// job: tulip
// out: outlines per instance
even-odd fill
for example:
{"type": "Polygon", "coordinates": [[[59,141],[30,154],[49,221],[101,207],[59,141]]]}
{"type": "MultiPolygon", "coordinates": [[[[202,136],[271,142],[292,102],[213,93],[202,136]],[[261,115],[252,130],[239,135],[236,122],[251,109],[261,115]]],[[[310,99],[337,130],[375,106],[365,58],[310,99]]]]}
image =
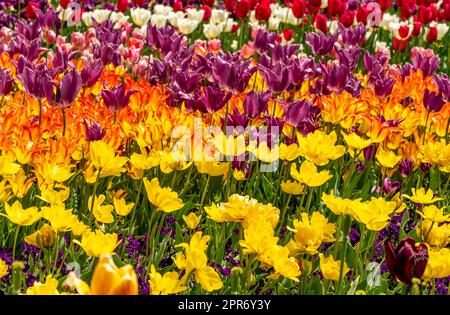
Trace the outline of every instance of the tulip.
{"type": "Polygon", "coordinates": [[[306,9],[306,0],[294,0],[290,6],[294,16],[298,19],[300,19],[304,16],[306,9]]]}
{"type": "Polygon", "coordinates": [[[255,17],[260,21],[268,21],[270,16],[271,16],[271,9],[268,0],[262,0],[256,8],[255,13],[255,17]]]}
{"type": "Polygon", "coordinates": [[[425,89],[423,100],[424,107],[430,112],[439,112],[442,108],[445,103],[442,97],[442,94],[440,93],[431,92],[427,89],[425,89]]]}
{"type": "Polygon", "coordinates": [[[258,93],[252,90],[252,91],[247,94],[244,100],[243,105],[245,113],[251,118],[255,118],[256,117],[267,109],[268,101],[270,96],[270,92],[269,91],[263,92],[258,93]]]}
{"type": "Polygon", "coordinates": [[[86,88],[94,86],[97,82],[103,71],[103,68],[101,60],[97,59],[90,65],[86,65],[83,69],[80,74],[82,81],[82,86],[86,88]]]}
{"type": "Polygon", "coordinates": [[[72,0],[61,0],[60,3],[61,7],[64,9],[66,9],[71,1],[72,0]]]}
{"type": "Polygon", "coordinates": [[[30,1],[27,5],[26,10],[25,16],[29,19],[32,19],[36,18],[36,14],[34,10],[34,8],[39,8],[40,4],[37,2],[30,1]]]}
{"type": "Polygon", "coordinates": [[[0,96],[3,96],[1,97],[8,95],[12,90],[14,84],[14,80],[9,73],[10,71],[9,69],[5,70],[3,70],[0,66],[0,96]]]}
{"type": "Polygon", "coordinates": [[[426,40],[429,42],[433,42],[437,40],[438,36],[438,32],[436,27],[432,26],[434,27],[430,27],[428,31],[426,36],[426,40]]]}
{"type": "Polygon", "coordinates": [[[323,14],[317,14],[315,17],[315,24],[316,28],[324,33],[326,33],[328,30],[327,19],[325,15],[323,14]]]}
{"type": "Polygon", "coordinates": [[[401,241],[395,249],[390,241],[388,239],[385,244],[386,260],[391,274],[396,280],[406,284],[411,284],[413,278],[421,278],[425,270],[429,256],[427,247],[423,242],[417,246],[415,240],[410,237],[406,237],[401,241]]]}
{"type": "Polygon", "coordinates": [[[101,140],[104,136],[106,132],[106,130],[101,128],[100,124],[94,121],[89,121],[85,119],[84,120],[84,124],[86,132],[87,139],[90,141],[94,141],[101,140]]]}
{"type": "Polygon", "coordinates": [[[114,112],[116,117],[116,112],[119,111],[128,105],[131,95],[139,91],[132,89],[125,91],[125,85],[126,84],[122,83],[110,90],[106,87],[102,90],[101,95],[104,101],[107,108],[114,112]]]}
{"type": "Polygon", "coordinates": [[[246,0],[238,0],[236,7],[236,17],[239,19],[245,19],[247,16],[250,9],[250,6],[248,1],[246,0]]]}
{"type": "Polygon", "coordinates": [[[118,11],[123,13],[126,12],[126,11],[128,7],[128,0],[118,0],[117,5],[117,9],[118,11]]]}

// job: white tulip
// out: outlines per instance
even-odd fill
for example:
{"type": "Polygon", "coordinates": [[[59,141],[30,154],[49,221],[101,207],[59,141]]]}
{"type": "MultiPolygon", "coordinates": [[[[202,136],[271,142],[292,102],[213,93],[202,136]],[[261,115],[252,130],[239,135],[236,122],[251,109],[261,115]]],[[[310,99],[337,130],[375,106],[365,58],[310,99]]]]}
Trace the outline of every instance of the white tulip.
{"type": "Polygon", "coordinates": [[[141,26],[148,23],[151,17],[151,12],[145,9],[141,8],[136,8],[131,10],[131,16],[133,20],[133,21],[136,25],[141,26]]]}
{"type": "Polygon", "coordinates": [[[220,35],[223,31],[223,25],[221,24],[216,25],[211,23],[209,23],[203,25],[203,32],[205,36],[209,39],[213,39],[219,37],[220,35]]]}
{"type": "Polygon", "coordinates": [[[226,21],[229,15],[227,11],[223,10],[213,9],[211,12],[210,22],[214,24],[220,24],[226,21]]]}
{"type": "Polygon", "coordinates": [[[238,42],[235,40],[233,40],[230,46],[232,48],[230,49],[236,50],[238,46],[238,42]]]}
{"type": "Polygon", "coordinates": [[[189,19],[190,18],[183,18],[178,20],[178,27],[182,34],[187,35],[193,32],[197,27],[199,23],[197,21],[189,19]]]}
{"type": "Polygon", "coordinates": [[[84,12],[82,15],[82,19],[84,24],[88,27],[90,27],[94,24],[92,24],[92,20],[93,12],[84,12]]]}
{"type": "MultiPolygon", "coordinates": [[[[440,40],[445,36],[449,29],[449,26],[445,23],[437,23],[433,22],[436,24],[432,26],[434,26],[436,27],[438,35],[437,34],[437,39],[440,40]]],[[[431,22],[430,25],[432,24],[431,22]]]]}
{"type": "Polygon", "coordinates": [[[156,27],[160,28],[166,25],[166,21],[167,19],[166,15],[155,14],[153,15],[152,16],[150,22],[152,26],[156,26],[156,27]]]}
{"type": "Polygon", "coordinates": [[[277,18],[269,18],[268,23],[268,29],[271,30],[278,30],[280,22],[281,21],[277,18]]]}
{"type": "Polygon", "coordinates": [[[232,18],[228,18],[226,21],[221,23],[221,24],[223,27],[223,32],[228,33],[232,31],[233,23],[234,25],[234,20],[232,18]]]}
{"type": "Polygon", "coordinates": [[[331,34],[336,32],[338,29],[338,25],[336,20],[334,20],[329,22],[328,21],[328,25],[329,31],[331,34]]]}
{"type": "Polygon", "coordinates": [[[153,11],[155,14],[167,16],[170,12],[174,12],[173,11],[172,7],[168,6],[160,5],[162,4],[158,4],[154,6],[153,11]]]}
{"type": "Polygon", "coordinates": [[[110,19],[116,22],[117,24],[116,23],[115,27],[120,27],[120,24],[128,21],[129,17],[129,16],[124,15],[122,12],[116,13],[118,12],[112,12],[111,15],[110,19]]]}
{"type": "Polygon", "coordinates": [[[98,9],[100,10],[95,10],[94,9],[92,18],[96,20],[98,23],[102,23],[107,20],[108,20],[111,15],[112,11],[103,9],[98,9]]]}
{"type": "Polygon", "coordinates": [[[168,15],[168,20],[170,24],[176,27],[178,27],[178,20],[184,18],[184,12],[180,11],[176,12],[170,12],[168,15]]]}
{"type": "Polygon", "coordinates": [[[186,10],[187,16],[188,18],[195,21],[199,23],[203,20],[204,14],[204,10],[188,9],[186,10]]]}

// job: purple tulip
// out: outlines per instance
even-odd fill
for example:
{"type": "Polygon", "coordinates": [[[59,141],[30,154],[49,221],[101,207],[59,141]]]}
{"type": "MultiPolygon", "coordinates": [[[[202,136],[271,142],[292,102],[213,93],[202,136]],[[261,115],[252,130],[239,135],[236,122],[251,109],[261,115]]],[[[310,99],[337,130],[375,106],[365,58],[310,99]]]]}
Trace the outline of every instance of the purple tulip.
{"type": "Polygon", "coordinates": [[[393,181],[387,176],[386,176],[383,181],[383,185],[382,190],[385,194],[394,194],[401,190],[401,182],[397,181],[393,181]]]}
{"type": "Polygon", "coordinates": [[[268,105],[268,101],[270,96],[270,92],[269,91],[263,92],[259,92],[259,93],[252,90],[251,92],[247,93],[247,94],[243,102],[243,105],[245,113],[251,118],[255,118],[256,117],[265,111],[266,111],[268,105]]]}
{"type": "Polygon", "coordinates": [[[224,91],[217,87],[213,86],[209,86],[205,88],[204,93],[203,101],[205,110],[210,113],[214,113],[224,107],[227,102],[228,102],[232,95],[231,93],[224,91]]]}
{"type": "Polygon", "coordinates": [[[414,161],[410,159],[403,159],[400,164],[399,167],[399,172],[402,177],[406,177],[410,175],[412,171],[414,161]]]}
{"type": "Polygon", "coordinates": [[[438,88],[440,93],[442,94],[444,98],[447,102],[450,101],[450,81],[447,75],[446,74],[438,75],[434,74],[432,77],[433,80],[435,84],[438,88]]]}
{"type": "Polygon", "coordinates": [[[261,28],[256,32],[256,33],[254,41],[254,45],[255,47],[259,52],[260,53],[268,51],[273,44],[274,44],[276,40],[277,34],[272,32],[269,32],[261,28]]]}
{"type": "Polygon", "coordinates": [[[212,75],[215,81],[223,88],[231,92],[236,93],[242,93],[246,88],[251,77],[256,70],[256,67],[250,67],[251,60],[243,61],[238,55],[234,55],[227,53],[213,59],[211,68],[212,70],[212,75]]]}
{"type": "Polygon", "coordinates": [[[40,36],[41,30],[39,25],[40,24],[36,22],[32,24],[28,24],[25,20],[19,20],[17,24],[17,34],[21,37],[22,37],[28,41],[32,41],[39,38],[40,36]]]}
{"type": "Polygon", "coordinates": [[[430,112],[438,112],[441,110],[445,103],[442,97],[442,94],[440,93],[431,92],[427,89],[425,89],[423,100],[424,107],[430,112]]]}
{"type": "Polygon", "coordinates": [[[416,71],[420,69],[424,77],[426,77],[430,76],[438,69],[440,61],[440,58],[432,53],[433,54],[427,54],[423,51],[420,51],[416,54],[415,54],[412,60],[413,66],[416,71]]]}
{"type": "Polygon", "coordinates": [[[102,63],[100,59],[96,59],[91,65],[86,65],[83,69],[80,74],[82,81],[82,86],[85,87],[91,87],[95,85],[103,72],[103,67],[102,63]]]}
{"type": "Polygon", "coordinates": [[[382,77],[378,77],[373,83],[374,89],[376,96],[381,97],[386,97],[390,95],[392,91],[395,81],[394,79],[386,75],[386,76],[382,77]]]}
{"type": "Polygon", "coordinates": [[[14,85],[14,80],[9,73],[10,71],[9,69],[5,70],[0,67],[0,96],[2,96],[2,97],[7,95],[11,92],[14,85]]]}
{"type": "Polygon", "coordinates": [[[71,71],[65,73],[59,85],[56,89],[60,91],[60,100],[59,104],[63,107],[69,107],[74,101],[78,95],[82,85],[82,80],[80,75],[76,69],[72,67],[71,71]]]}
{"type": "Polygon", "coordinates": [[[53,97],[53,84],[52,79],[48,73],[48,69],[44,66],[40,67],[36,67],[36,69],[25,66],[22,73],[18,74],[17,76],[28,94],[38,99],[48,98],[50,101],[53,97]]]}
{"type": "Polygon", "coordinates": [[[338,33],[331,35],[327,36],[322,33],[319,34],[315,33],[308,33],[306,36],[306,42],[311,49],[312,49],[313,53],[320,56],[324,56],[329,54],[332,50],[335,44],[338,37],[338,33]]]}
{"type": "Polygon", "coordinates": [[[374,143],[363,149],[363,153],[366,160],[370,160],[374,159],[375,156],[379,145],[374,143]]]}
{"type": "Polygon", "coordinates": [[[432,166],[430,163],[421,163],[420,166],[421,171],[424,173],[428,173],[430,170],[432,166]]]}
{"type": "Polygon", "coordinates": [[[104,136],[106,132],[106,130],[102,129],[101,126],[97,122],[93,121],[89,121],[85,119],[84,120],[84,124],[86,132],[87,139],[90,141],[94,141],[101,140],[104,136]]]}
{"type": "Polygon", "coordinates": [[[298,87],[301,86],[306,79],[312,79],[316,73],[316,66],[313,59],[306,57],[300,57],[291,59],[290,64],[290,78],[291,84],[298,87]]]}
{"type": "Polygon", "coordinates": [[[390,273],[395,279],[403,283],[408,284],[412,284],[412,278],[421,278],[425,270],[429,258],[427,246],[423,243],[416,245],[416,241],[410,237],[405,237],[398,245],[395,249],[389,239],[385,242],[386,260],[390,273]]]}
{"type": "Polygon", "coordinates": [[[41,53],[45,50],[42,46],[41,41],[39,38],[31,41],[31,42],[24,41],[20,36],[15,36],[8,44],[7,50],[10,56],[15,56],[13,55],[18,54],[23,57],[29,61],[33,61],[39,57],[41,53]]]}
{"type": "Polygon", "coordinates": [[[93,46],[93,52],[94,58],[99,59],[102,61],[103,65],[107,65],[112,64],[116,66],[120,65],[121,61],[121,56],[117,49],[119,47],[113,44],[108,43],[106,44],[97,45],[93,46]]]}
{"type": "Polygon", "coordinates": [[[46,11],[45,13],[41,10],[38,8],[34,8],[33,6],[33,10],[35,13],[37,18],[37,22],[42,29],[46,30],[59,29],[61,24],[61,20],[59,19],[58,12],[57,12],[50,6],[46,11]]]}
{"type": "Polygon", "coordinates": [[[137,90],[131,89],[125,92],[125,85],[126,84],[122,83],[110,90],[105,86],[101,93],[103,99],[107,108],[114,112],[119,111],[128,105],[131,95],[137,92],[137,90]]]}
{"type": "Polygon", "coordinates": [[[361,44],[364,39],[366,31],[365,26],[361,23],[360,23],[356,26],[354,28],[348,27],[350,28],[345,28],[339,21],[338,24],[339,31],[342,37],[342,42],[347,46],[356,46],[361,44]]]}

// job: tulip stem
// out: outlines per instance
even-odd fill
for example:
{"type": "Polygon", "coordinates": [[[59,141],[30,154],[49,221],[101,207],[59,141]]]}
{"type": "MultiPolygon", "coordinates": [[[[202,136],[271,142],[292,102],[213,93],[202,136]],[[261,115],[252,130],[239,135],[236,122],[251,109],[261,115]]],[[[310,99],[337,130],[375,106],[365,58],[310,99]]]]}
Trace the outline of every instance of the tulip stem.
{"type": "Polygon", "coordinates": [[[17,225],[14,238],[13,247],[12,258],[12,262],[14,262],[15,258],[16,248],[18,236],[19,235],[20,225],[17,225]]]}
{"type": "Polygon", "coordinates": [[[427,114],[425,124],[424,132],[423,136],[422,145],[424,145],[426,136],[428,122],[430,114],[430,111],[427,111],[427,114]]]}
{"type": "Polygon", "coordinates": [[[98,171],[97,177],[95,182],[94,185],[92,197],[90,208],[89,218],[91,219],[93,214],[93,210],[96,196],[97,188],[100,177],[101,171],[103,169],[99,168],[98,171]]]}
{"type": "Polygon", "coordinates": [[[65,107],[60,108],[62,109],[63,125],[63,130],[62,135],[65,136],[66,128],[66,116],[65,107]]]}

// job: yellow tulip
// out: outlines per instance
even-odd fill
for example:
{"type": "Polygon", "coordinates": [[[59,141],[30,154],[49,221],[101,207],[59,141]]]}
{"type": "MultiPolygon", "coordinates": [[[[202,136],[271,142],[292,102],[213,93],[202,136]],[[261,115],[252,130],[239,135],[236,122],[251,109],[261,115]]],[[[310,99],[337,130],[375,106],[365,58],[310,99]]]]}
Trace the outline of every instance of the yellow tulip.
{"type": "Polygon", "coordinates": [[[1,259],[0,260],[0,279],[4,277],[9,273],[7,264],[6,263],[6,262],[1,259]]]}
{"type": "Polygon", "coordinates": [[[0,156],[0,175],[3,176],[10,176],[16,174],[21,168],[20,164],[15,163],[13,158],[12,157],[7,155],[2,155],[4,156],[0,156]]]}
{"type": "MultiPolygon", "coordinates": [[[[329,256],[325,258],[323,254],[319,252],[320,265],[320,269],[325,279],[329,280],[338,281],[340,280],[341,261],[339,260],[335,261],[333,257],[329,256]]],[[[342,272],[343,278],[350,270],[345,262],[344,263],[342,272]]]]}
{"type": "Polygon", "coordinates": [[[309,134],[305,137],[298,133],[297,132],[297,137],[301,154],[304,157],[309,161],[321,166],[328,164],[330,160],[335,160],[342,156],[345,152],[345,147],[341,145],[335,145],[337,138],[335,131],[334,131],[329,134],[327,134],[320,130],[316,130],[315,132],[309,134]]]}
{"type": "Polygon", "coordinates": [[[358,151],[362,150],[372,144],[372,141],[369,139],[364,139],[353,132],[354,133],[347,134],[343,133],[343,136],[346,143],[349,147],[358,151]]]}
{"type": "Polygon", "coordinates": [[[44,283],[38,282],[39,281],[34,282],[33,286],[27,288],[26,294],[29,295],[59,295],[58,288],[57,290],[58,285],[58,281],[51,276],[53,275],[48,275],[44,283]]]}
{"type": "Polygon", "coordinates": [[[298,171],[295,163],[292,163],[290,173],[293,178],[299,182],[311,187],[317,187],[322,185],[329,180],[333,176],[326,170],[319,172],[317,171],[317,167],[312,162],[308,161],[304,161],[300,167],[300,170],[298,171]]]}
{"type": "Polygon", "coordinates": [[[82,295],[138,295],[138,281],[137,276],[132,266],[128,264],[122,267],[118,268],[115,264],[110,254],[102,254],[99,258],[99,260],[96,265],[91,279],[90,286],[76,276],[73,272],[69,274],[69,276],[65,283],[69,287],[75,288],[78,293],[82,295]]]}
{"type": "Polygon", "coordinates": [[[294,232],[295,234],[292,240],[288,243],[287,247],[292,255],[296,255],[301,253],[305,253],[313,255],[317,253],[320,246],[323,242],[331,242],[335,240],[333,236],[336,230],[336,226],[332,223],[329,223],[327,218],[318,212],[316,211],[311,214],[311,220],[305,212],[301,213],[301,221],[295,219],[293,222],[293,228],[288,227],[288,229],[294,232]]]}
{"type": "Polygon", "coordinates": [[[12,222],[20,226],[28,226],[33,224],[41,218],[41,213],[39,212],[37,207],[32,207],[24,209],[19,201],[15,201],[11,207],[8,203],[3,204],[5,205],[6,216],[5,214],[0,214],[8,218],[12,222]]]}
{"type": "Polygon", "coordinates": [[[169,213],[180,209],[184,206],[183,201],[179,198],[177,193],[173,191],[169,188],[163,188],[160,186],[158,178],[153,178],[150,182],[145,177],[143,180],[149,201],[159,210],[169,213]]]}
{"type": "Polygon", "coordinates": [[[282,191],[288,194],[294,195],[298,195],[302,193],[304,189],[304,185],[303,185],[296,181],[292,181],[288,180],[287,181],[283,181],[281,184],[281,187],[282,191]]]}
{"type": "Polygon", "coordinates": [[[86,231],[82,236],[81,242],[75,240],[74,242],[80,245],[85,251],[89,256],[95,257],[99,257],[103,254],[113,254],[115,250],[121,241],[118,241],[118,236],[115,232],[111,234],[107,233],[106,234],[99,230],[94,231],[96,232],[86,231]]]}
{"type": "Polygon", "coordinates": [[[126,157],[116,156],[114,150],[106,143],[102,140],[90,142],[90,158],[93,164],[97,170],[101,170],[100,173],[100,177],[114,176],[118,176],[125,171],[124,165],[128,160],[126,157]]]}
{"type": "Polygon", "coordinates": [[[116,213],[121,216],[126,216],[130,213],[134,206],[134,203],[129,203],[127,204],[125,199],[124,197],[120,198],[118,198],[114,197],[113,202],[116,213]]]}
{"type": "Polygon", "coordinates": [[[183,219],[188,227],[190,229],[195,230],[199,224],[201,220],[201,216],[202,215],[198,216],[193,212],[192,212],[188,214],[190,215],[183,215],[183,219]]]}
{"type": "Polygon", "coordinates": [[[411,187],[412,196],[407,195],[403,193],[403,197],[412,201],[419,204],[431,204],[437,201],[443,200],[443,198],[434,197],[434,192],[430,189],[426,190],[423,187],[418,189],[412,188],[411,187]]]}
{"type": "Polygon", "coordinates": [[[157,272],[155,267],[153,264],[151,267],[151,271],[149,275],[150,295],[163,295],[176,294],[185,291],[187,288],[179,279],[178,273],[174,271],[170,272],[167,272],[163,275],[157,272]]]}
{"type": "MultiPolygon", "coordinates": [[[[94,198],[92,210],[90,209],[93,213],[96,220],[102,223],[109,224],[114,222],[114,218],[112,214],[113,209],[115,208],[111,205],[102,205],[105,200],[106,197],[103,195],[94,198]]],[[[92,204],[92,196],[90,196],[88,200],[88,204],[90,208],[92,204]]]]}
{"type": "Polygon", "coordinates": [[[56,238],[56,233],[54,229],[49,225],[48,224],[44,224],[40,229],[36,231],[31,234],[24,237],[24,241],[28,244],[41,248],[45,248],[51,246],[55,242],[56,238]]]}
{"type": "Polygon", "coordinates": [[[440,223],[448,221],[450,221],[450,214],[443,214],[445,207],[441,208],[439,208],[434,205],[430,205],[428,206],[423,207],[422,211],[418,210],[417,213],[424,219],[432,221],[436,223],[440,223]]]}
{"type": "Polygon", "coordinates": [[[376,157],[378,161],[383,167],[390,168],[394,168],[397,164],[402,158],[401,156],[397,156],[393,151],[386,151],[380,148],[379,148],[376,153],[376,157]]]}

